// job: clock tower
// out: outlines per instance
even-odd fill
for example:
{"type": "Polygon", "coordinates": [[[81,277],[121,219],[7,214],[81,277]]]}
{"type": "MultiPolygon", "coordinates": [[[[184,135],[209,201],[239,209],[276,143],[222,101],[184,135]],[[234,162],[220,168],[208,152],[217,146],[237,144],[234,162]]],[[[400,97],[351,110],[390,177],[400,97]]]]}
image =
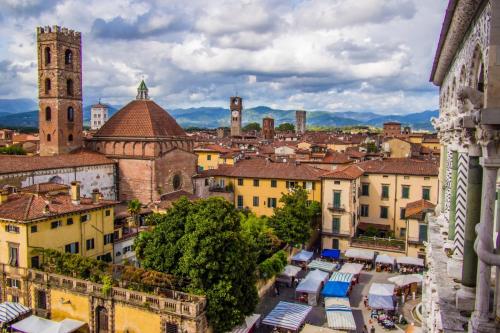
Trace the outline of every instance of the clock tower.
{"type": "Polygon", "coordinates": [[[242,109],[243,111],[242,103],[242,99],[243,98],[235,96],[237,97],[230,97],[230,101],[231,123],[231,136],[238,136],[242,135],[241,131],[242,119],[242,109]]]}

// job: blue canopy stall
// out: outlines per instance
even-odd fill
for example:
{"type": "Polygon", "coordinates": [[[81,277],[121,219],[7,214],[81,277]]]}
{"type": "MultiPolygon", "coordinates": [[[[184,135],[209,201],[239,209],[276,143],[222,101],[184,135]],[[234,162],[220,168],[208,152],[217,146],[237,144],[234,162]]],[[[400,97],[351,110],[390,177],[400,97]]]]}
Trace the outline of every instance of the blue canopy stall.
{"type": "Polygon", "coordinates": [[[346,297],[350,286],[350,283],[343,282],[337,281],[328,281],[325,285],[322,291],[322,295],[325,297],[346,297]]]}
{"type": "Polygon", "coordinates": [[[323,249],[321,255],[322,257],[331,259],[336,260],[338,260],[340,257],[340,250],[338,249],[323,249]]]}

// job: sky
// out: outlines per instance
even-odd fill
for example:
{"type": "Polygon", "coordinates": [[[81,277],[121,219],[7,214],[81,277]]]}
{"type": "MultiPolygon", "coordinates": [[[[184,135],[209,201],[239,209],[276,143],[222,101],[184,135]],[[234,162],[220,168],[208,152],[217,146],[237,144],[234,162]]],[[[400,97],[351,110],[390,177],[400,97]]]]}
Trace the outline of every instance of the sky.
{"type": "Polygon", "coordinates": [[[150,90],[150,97],[167,109],[206,106],[228,106],[230,96],[237,94],[243,97],[245,107],[264,105],[275,108],[337,111],[372,111],[382,114],[401,114],[438,109],[438,89],[428,82],[447,0],[232,0],[148,0],[0,0],[0,98],[37,98],[36,27],[56,24],[82,32],[84,105],[92,104],[101,98],[104,103],[122,105],[135,98],[137,86],[143,76],[150,90]]]}

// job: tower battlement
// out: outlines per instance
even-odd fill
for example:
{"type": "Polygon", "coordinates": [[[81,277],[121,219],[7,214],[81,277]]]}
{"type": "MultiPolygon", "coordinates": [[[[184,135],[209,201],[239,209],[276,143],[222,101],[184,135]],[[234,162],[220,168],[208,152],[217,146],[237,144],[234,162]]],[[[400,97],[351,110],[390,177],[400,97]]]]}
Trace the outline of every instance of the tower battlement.
{"type": "Polygon", "coordinates": [[[81,38],[81,33],[77,31],[56,25],[52,25],[54,26],[37,27],[37,35],[48,34],[60,34],[74,37],[81,38]]]}

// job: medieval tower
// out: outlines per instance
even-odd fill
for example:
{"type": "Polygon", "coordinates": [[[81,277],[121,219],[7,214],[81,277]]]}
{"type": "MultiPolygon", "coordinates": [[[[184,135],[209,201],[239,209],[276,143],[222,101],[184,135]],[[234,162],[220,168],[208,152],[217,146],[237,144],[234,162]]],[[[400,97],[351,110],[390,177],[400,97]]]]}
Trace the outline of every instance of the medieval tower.
{"type": "Polygon", "coordinates": [[[273,140],[274,138],[275,131],[274,126],[274,119],[270,117],[264,117],[262,120],[262,135],[264,139],[269,140],[273,140]]]}
{"type": "Polygon", "coordinates": [[[37,27],[38,69],[39,109],[40,155],[45,156],[52,155],[65,154],[82,146],[82,129],[83,125],[82,106],[82,90],[81,33],[57,26],[51,27],[37,27]]]}
{"type": "Polygon", "coordinates": [[[304,134],[306,130],[306,111],[302,110],[297,110],[296,113],[296,125],[295,129],[297,134],[304,134]]]}
{"type": "Polygon", "coordinates": [[[230,100],[231,123],[231,136],[239,136],[243,133],[241,133],[242,117],[242,109],[243,111],[242,103],[242,99],[243,98],[235,96],[237,97],[231,97],[230,100]]]}

